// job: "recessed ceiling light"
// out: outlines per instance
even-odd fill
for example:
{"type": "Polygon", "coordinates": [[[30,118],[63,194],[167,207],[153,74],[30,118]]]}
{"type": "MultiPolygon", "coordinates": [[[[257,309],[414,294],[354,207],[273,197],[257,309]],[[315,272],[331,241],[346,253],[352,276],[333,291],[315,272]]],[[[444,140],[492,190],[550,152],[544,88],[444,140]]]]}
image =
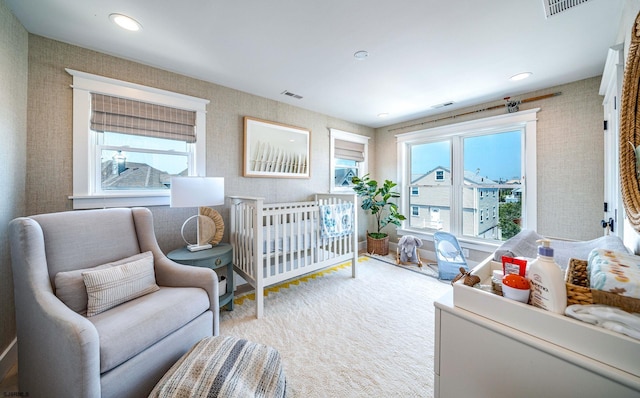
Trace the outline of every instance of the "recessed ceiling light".
{"type": "Polygon", "coordinates": [[[389,114],[385,112],[381,113],[380,112],[377,116],[380,118],[384,118],[389,116],[389,114]]]}
{"type": "Polygon", "coordinates": [[[519,73],[510,77],[509,80],[513,81],[517,81],[525,79],[531,76],[533,74],[530,72],[521,72],[523,73],[519,73]]]}
{"type": "Polygon", "coordinates": [[[124,29],[131,31],[139,31],[142,27],[140,23],[128,16],[116,13],[109,14],[109,19],[124,29]]]}
{"type": "Polygon", "coordinates": [[[368,52],[364,50],[362,50],[355,52],[353,55],[356,59],[361,60],[362,60],[366,59],[369,55],[369,53],[368,52]]]}

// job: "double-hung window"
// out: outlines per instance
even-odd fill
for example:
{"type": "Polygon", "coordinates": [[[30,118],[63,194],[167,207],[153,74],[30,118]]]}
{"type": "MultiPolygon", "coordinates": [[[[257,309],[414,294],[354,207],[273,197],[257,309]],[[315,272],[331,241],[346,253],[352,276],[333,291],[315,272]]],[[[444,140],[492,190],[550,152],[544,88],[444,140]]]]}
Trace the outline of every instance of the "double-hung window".
{"type": "Polygon", "coordinates": [[[439,230],[452,233],[460,238],[472,241],[492,243],[505,240],[516,234],[523,227],[535,229],[536,221],[535,143],[536,131],[536,109],[398,135],[398,146],[401,189],[409,194],[402,196],[402,209],[411,209],[411,215],[403,225],[403,229],[417,233],[429,234],[439,230]]]}
{"type": "Polygon", "coordinates": [[[331,143],[330,147],[331,165],[331,192],[338,192],[342,191],[349,192],[353,192],[354,185],[351,181],[354,176],[361,177],[367,173],[368,143],[369,137],[363,136],[335,129],[330,129],[330,139],[331,143]]]}
{"type": "Polygon", "coordinates": [[[210,101],[72,70],[67,70],[73,77],[74,100],[73,197],[74,209],[103,207],[165,205],[169,204],[170,182],[172,176],[205,175],[206,143],[205,120],[205,106],[210,101]]]}

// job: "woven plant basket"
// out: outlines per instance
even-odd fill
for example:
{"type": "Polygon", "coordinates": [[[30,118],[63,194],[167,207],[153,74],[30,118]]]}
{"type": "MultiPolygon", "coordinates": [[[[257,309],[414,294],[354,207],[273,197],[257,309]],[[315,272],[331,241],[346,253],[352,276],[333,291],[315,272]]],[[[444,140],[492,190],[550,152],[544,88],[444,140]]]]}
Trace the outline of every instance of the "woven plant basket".
{"type": "Polygon", "coordinates": [[[384,238],[380,239],[375,239],[369,236],[367,232],[367,251],[369,254],[373,254],[385,256],[389,254],[389,238],[388,236],[384,238]]]}
{"type": "Polygon", "coordinates": [[[567,305],[578,304],[602,304],[617,307],[628,312],[640,312],[640,299],[625,296],[605,291],[590,288],[589,276],[587,270],[587,261],[576,259],[570,259],[569,265],[565,277],[565,281],[567,292],[567,305]]]}

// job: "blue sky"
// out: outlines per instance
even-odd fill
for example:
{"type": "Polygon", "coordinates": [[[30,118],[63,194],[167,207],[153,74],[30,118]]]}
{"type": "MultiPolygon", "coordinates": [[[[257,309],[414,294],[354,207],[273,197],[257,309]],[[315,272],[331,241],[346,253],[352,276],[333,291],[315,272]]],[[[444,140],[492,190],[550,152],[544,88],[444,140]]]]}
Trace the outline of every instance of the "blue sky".
{"type": "MultiPolygon", "coordinates": [[[[522,177],[521,166],[521,135],[519,131],[464,138],[464,170],[475,172],[479,168],[479,175],[495,181],[504,180],[522,177]]],[[[451,167],[451,158],[450,141],[437,142],[412,146],[412,172],[414,176],[425,173],[438,166],[451,167]]]]}

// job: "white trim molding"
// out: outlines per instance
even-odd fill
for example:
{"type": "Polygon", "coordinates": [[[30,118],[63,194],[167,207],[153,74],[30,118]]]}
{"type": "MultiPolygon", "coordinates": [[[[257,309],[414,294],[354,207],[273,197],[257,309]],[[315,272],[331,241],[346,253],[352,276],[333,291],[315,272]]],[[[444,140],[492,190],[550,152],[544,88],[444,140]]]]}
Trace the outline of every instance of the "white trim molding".
{"type": "MultiPolygon", "coordinates": [[[[441,138],[452,137],[456,139],[459,135],[471,132],[480,134],[503,131],[513,128],[514,129],[524,130],[524,138],[521,143],[524,156],[523,173],[523,186],[526,194],[524,198],[522,213],[525,228],[535,230],[537,226],[537,163],[536,159],[537,125],[537,113],[541,108],[537,108],[512,113],[457,123],[395,135],[397,142],[398,179],[401,183],[400,192],[407,192],[408,183],[406,179],[409,171],[408,156],[408,145],[432,138],[441,138]]],[[[465,236],[457,236],[464,248],[488,252],[492,252],[498,246],[498,242],[465,236]]],[[[398,229],[398,234],[412,234],[428,240],[432,240],[432,232],[405,227],[398,229]]],[[[402,195],[400,204],[401,212],[405,213],[409,207],[409,195],[402,195]]],[[[461,153],[453,153],[453,164],[461,164],[461,153]]]]}
{"type": "Polygon", "coordinates": [[[73,194],[69,198],[73,200],[73,209],[82,209],[112,207],[169,205],[169,190],[143,191],[104,193],[96,192],[96,166],[93,160],[96,146],[95,135],[89,133],[91,93],[96,93],[143,101],[160,105],[189,110],[196,112],[196,141],[193,155],[194,161],[189,168],[189,175],[206,175],[206,107],[210,100],[203,99],[128,82],[87,73],[66,68],[67,73],[73,76],[73,194]]]}
{"type": "Polygon", "coordinates": [[[368,172],[368,145],[370,137],[344,131],[336,129],[330,128],[330,192],[346,192],[344,191],[352,192],[352,187],[345,188],[335,187],[335,170],[336,166],[335,153],[335,140],[337,139],[356,143],[364,145],[364,161],[359,166],[360,177],[368,172]]]}

